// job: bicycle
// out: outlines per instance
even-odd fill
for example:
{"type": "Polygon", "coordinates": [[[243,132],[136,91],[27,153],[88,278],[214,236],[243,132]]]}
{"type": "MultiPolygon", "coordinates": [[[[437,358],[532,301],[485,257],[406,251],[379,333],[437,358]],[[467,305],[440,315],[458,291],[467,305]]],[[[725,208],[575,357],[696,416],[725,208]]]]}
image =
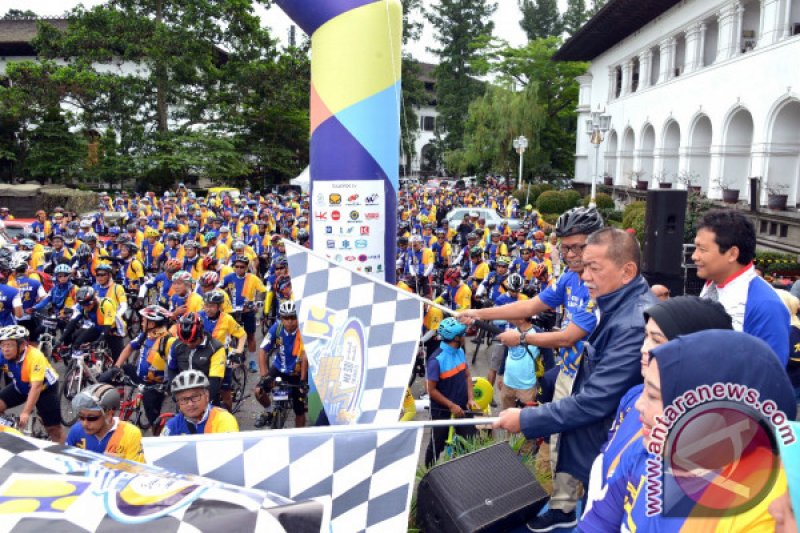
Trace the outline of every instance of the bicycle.
{"type": "Polygon", "coordinates": [[[25,428],[20,428],[19,416],[15,415],[0,414],[0,425],[16,429],[26,436],[42,440],[49,440],[49,435],[38,413],[32,413],[25,428]]]}
{"type": "Polygon", "coordinates": [[[120,395],[122,399],[120,403],[119,414],[119,419],[125,421],[130,421],[141,429],[145,430],[149,429],[151,425],[145,414],[143,402],[145,390],[156,390],[162,393],[165,389],[165,384],[155,384],[149,385],[142,383],[136,383],[127,376],[122,377],[120,395]]]}
{"type": "Polygon", "coordinates": [[[55,316],[52,316],[40,313],[35,313],[35,317],[39,320],[39,324],[41,329],[38,340],[39,345],[39,349],[48,359],[52,359],[54,348],[60,344],[61,338],[60,330],[63,330],[63,322],[55,316]]]}
{"type": "Polygon", "coordinates": [[[284,428],[289,412],[292,408],[292,402],[291,393],[292,389],[301,389],[305,388],[301,385],[284,382],[281,377],[275,377],[274,384],[272,390],[270,391],[271,403],[267,411],[270,429],[280,429],[284,428]]]}
{"type": "Polygon", "coordinates": [[[93,343],[88,343],[80,346],[77,351],[70,356],[62,385],[62,394],[66,402],[61,401],[61,412],[63,423],[67,425],[73,425],[77,419],[78,413],[73,411],[71,401],[87,385],[98,383],[97,376],[112,366],[113,362],[110,352],[103,341],[97,341],[93,343]]]}
{"type": "Polygon", "coordinates": [[[231,375],[231,384],[232,404],[231,413],[235,414],[239,412],[245,399],[250,396],[247,393],[247,370],[245,364],[245,358],[243,354],[231,353],[228,357],[226,365],[230,369],[231,375]]]}
{"type": "Polygon", "coordinates": [[[144,300],[138,297],[138,291],[131,291],[125,290],[128,299],[129,305],[122,317],[127,325],[127,332],[130,339],[134,339],[141,331],[141,317],[138,312],[138,311],[144,307],[144,300]]]}

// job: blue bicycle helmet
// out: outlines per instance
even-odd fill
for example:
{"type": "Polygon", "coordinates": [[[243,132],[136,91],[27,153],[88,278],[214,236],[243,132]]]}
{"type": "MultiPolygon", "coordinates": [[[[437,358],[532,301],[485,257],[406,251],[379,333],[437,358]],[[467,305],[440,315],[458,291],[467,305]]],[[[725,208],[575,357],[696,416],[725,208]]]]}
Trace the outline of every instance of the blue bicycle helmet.
{"type": "Polygon", "coordinates": [[[72,270],[70,266],[66,264],[60,264],[56,266],[54,270],[54,274],[58,275],[61,274],[72,274],[72,270]]]}
{"type": "Polygon", "coordinates": [[[449,317],[443,320],[439,325],[437,331],[440,337],[447,341],[451,341],[465,334],[467,327],[456,319],[457,318],[449,317]]]}

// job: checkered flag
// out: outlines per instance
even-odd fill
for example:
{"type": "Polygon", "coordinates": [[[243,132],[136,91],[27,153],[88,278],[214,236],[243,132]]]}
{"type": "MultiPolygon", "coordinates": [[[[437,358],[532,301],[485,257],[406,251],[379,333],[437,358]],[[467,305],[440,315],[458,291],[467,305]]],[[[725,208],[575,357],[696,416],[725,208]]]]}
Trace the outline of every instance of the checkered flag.
{"type": "Polygon", "coordinates": [[[406,292],[369,276],[352,271],[315,254],[309,250],[285,241],[294,298],[298,305],[300,326],[313,382],[330,422],[334,424],[390,424],[399,419],[403,397],[416,355],[422,324],[422,304],[406,292]]]}
{"type": "Polygon", "coordinates": [[[422,426],[409,423],[391,428],[357,425],[224,434],[213,434],[151,438],[143,439],[145,455],[156,465],[179,472],[195,474],[248,488],[259,489],[294,500],[331,498],[330,530],[335,532],[368,531],[381,532],[406,530],[410,503],[419,454],[422,426]]]}
{"type": "Polygon", "coordinates": [[[199,533],[203,531],[255,531],[316,533],[329,530],[330,498],[325,496],[300,502],[261,490],[244,488],[194,476],[178,475],[156,467],[120,460],[80,449],[22,437],[0,432],[0,530],[12,532],[49,531],[114,532],[138,529],[158,533],[199,533]]]}

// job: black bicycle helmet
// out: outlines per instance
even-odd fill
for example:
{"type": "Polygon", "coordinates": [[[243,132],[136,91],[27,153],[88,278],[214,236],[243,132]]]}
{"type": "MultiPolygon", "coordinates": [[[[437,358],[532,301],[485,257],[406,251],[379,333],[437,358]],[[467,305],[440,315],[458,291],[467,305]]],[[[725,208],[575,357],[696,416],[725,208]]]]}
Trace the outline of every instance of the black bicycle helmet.
{"type": "Polygon", "coordinates": [[[594,208],[576,207],[562,214],[557,221],[556,226],[556,233],[559,238],[567,237],[579,234],[588,235],[604,227],[602,218],[598,211],[594,208]]]}
{"type": "Polygon", "coordinates": [[[190,343],[200,338],[204,333],[203,319],[198,314],[191,312],[181,316],[178,322],[178,338],[183,342],[190,343]]]}
{"type": "Polygon", "coordinates": [[[222,292],[217,290],[213,290],[204,294],[204,303],[209,304],[213,304],[222,305],[225,300],[224,296],[222,292]]]}
{"type": "Polygon", "coordinates": [[[511,291],[518,292],[522,290],[524,283],[524,281],[521,275],[516,273],[513,273],[507,278],[506,283],[507,288],[511,291]]]}
{"type": "Polygon", "coordinates": [[[95,299],[96,293],[95,289],[91,286],[82,286],[76,293],[76,298],[77,302],[81,305],[89,305],[95,299]]]}
{"type": "Polygon", "coordinates": [[[90,257],[92,254],[92,250],[87,244],[83,243],[77,248],[75,255],[80,258],[84,259],[90,257]]]}

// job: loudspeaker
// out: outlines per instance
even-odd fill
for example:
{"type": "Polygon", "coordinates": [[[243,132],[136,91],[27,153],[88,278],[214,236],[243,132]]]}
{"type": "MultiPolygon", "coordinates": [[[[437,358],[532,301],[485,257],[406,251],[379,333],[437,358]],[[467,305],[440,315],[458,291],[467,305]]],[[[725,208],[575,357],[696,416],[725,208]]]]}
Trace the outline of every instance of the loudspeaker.
{"type": "Polygon", "coordinates": [[[417,497],[417,525],[426,533],[504,532],[536,516],[550,498],[533,475],[507,443],[501,443],[470,453],[434,467],[419,482],[417,497]]]}
{"type": "Polygon", "coordinates": [[[684,295],[686,289],[684,271],[680,271],[682,272],[677,276],[658,273],[643,273],[643,275],[651,287],[658,284],[666,286],[670,292],[670,296],[680,296],[684,295]]]}
{"type": "Polygon", "coordinates": [[[642,272],[648,274],[658,274],[677,277],[682,274],[684,231],[685,217],[688,194],[686,190],[659,190],[648,190],[645,224],[645,237],[642,272]]]}

